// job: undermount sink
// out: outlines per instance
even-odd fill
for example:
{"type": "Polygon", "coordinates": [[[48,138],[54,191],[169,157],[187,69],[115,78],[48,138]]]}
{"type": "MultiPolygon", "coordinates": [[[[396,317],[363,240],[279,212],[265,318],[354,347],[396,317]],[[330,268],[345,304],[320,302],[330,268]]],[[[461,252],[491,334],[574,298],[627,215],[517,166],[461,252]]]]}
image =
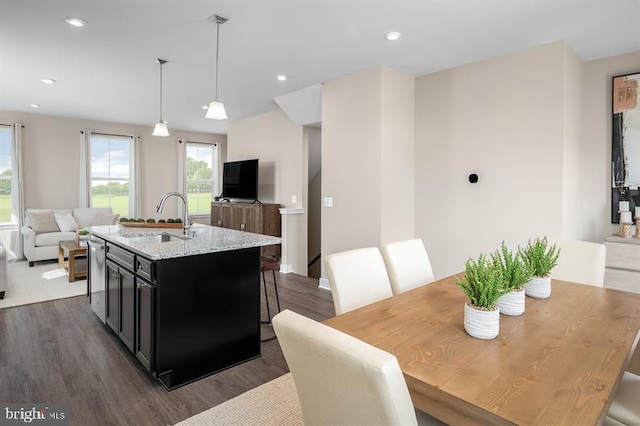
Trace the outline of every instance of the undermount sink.
{"type": "Polygon", "coordinates": [[[171,241],[180,240],[189,240],[193,237],[190,236],[180,235],[169,233],[164,232],[160,234],[138,236],[128,238],[133,242],[143,244],[147,244],[167,242],[171,241]]]}

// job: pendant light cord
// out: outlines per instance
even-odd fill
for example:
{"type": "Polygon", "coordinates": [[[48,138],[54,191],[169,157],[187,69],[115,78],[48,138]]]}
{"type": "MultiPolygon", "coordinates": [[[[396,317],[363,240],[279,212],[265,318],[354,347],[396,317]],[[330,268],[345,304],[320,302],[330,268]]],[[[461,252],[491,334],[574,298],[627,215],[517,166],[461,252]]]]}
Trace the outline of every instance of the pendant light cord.
{"type": "Polygon", "coordinates": [[[215,66],[215,98],[214,100],[218,101],[218,72],[219,44],[219,34],[220,22],[216,20],[216,45],[215,66]]]}
{"type": "Polygon", "coordinates": [[[159,121],[162,122],[162,117],[163,109],[162,111],[163,99],[162,87],[163,79],[163,64],[160,60],[160,117],[159,121]]]}

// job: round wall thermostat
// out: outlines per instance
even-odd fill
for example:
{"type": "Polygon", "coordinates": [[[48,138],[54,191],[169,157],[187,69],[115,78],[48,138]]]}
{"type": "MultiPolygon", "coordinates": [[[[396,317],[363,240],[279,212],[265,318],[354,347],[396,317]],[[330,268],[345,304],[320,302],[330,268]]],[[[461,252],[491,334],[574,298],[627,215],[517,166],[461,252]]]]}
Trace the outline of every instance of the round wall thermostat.
{"type": "Polygon", "coordinates": [[[470,183],[477,183],[479,178],[477,174],[473,173],[474,174],[470,174],[468,179],[470,183]]]}

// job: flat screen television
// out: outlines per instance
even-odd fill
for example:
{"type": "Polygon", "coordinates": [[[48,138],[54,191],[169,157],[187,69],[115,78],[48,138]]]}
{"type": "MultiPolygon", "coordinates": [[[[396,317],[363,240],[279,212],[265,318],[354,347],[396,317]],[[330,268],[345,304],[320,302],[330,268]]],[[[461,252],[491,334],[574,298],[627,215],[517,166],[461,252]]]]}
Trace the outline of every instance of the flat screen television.
{"type": "Polygon", "coordinates": [[[222,199],[235,199],[250,200],[254,201],[258,199],[258,159],[227,162],[223,163],[223,174],[222,199]]]}

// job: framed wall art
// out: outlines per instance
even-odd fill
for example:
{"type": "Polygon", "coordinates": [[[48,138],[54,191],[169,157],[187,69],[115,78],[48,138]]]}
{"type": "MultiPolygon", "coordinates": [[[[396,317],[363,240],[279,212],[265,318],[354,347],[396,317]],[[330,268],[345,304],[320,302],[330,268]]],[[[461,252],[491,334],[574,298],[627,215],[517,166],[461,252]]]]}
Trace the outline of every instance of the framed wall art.
{"type": "Polygon", "coordinates": [[[612,223],[619,223],[622,216],[624,223],[631,217],[630,221],[635,222],[635,216],[640,216],[640,106],[638,102],[638,88],[640,77],[639,73],[616,76],[612,78],[612,174],[611,219],[612,223]],[[629,213],[621,215],[620,211],[628,208],[629,213]]]}

